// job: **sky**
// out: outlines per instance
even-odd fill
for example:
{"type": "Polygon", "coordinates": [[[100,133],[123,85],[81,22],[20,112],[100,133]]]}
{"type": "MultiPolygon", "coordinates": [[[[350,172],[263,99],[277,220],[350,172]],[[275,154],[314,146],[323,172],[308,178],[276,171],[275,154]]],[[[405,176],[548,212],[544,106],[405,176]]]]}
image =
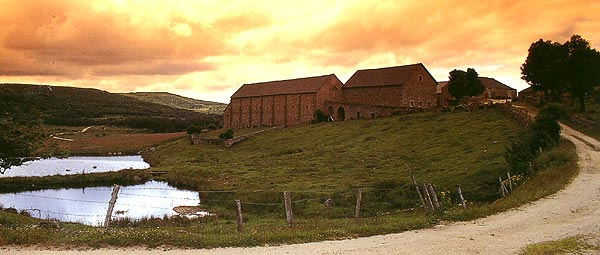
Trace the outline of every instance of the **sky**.
{"type": "Polygon", "coordinates": [[[333,74],[345,83],[356,70],[423,63],[438,82],[447,81],[449,72],[455,69],[475,68],[479,75],[494,78],[518,90],[529,87],[521,78],[520,68],[527,56],[529,46],[540,38],[563,43],[576,33],[590,42],[593,48],[600,49],[600,0],[521,0],[517,1],[423,0],[414,1],[322,0],[315,1],[257,0],[194,0],[190,1],[126,0],[51,0],[0,0],[0,83],[46,84],[94,88],[115,92],[168,92],[198,99],[227,103],[231,95],[243,84],[333,74]]]}

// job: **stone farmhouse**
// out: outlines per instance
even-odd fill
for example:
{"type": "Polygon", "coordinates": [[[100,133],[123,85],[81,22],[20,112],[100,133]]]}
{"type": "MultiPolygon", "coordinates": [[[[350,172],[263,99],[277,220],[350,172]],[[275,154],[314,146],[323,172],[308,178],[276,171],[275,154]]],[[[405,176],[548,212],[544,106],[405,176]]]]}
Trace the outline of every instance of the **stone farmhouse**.
{"type": "Polygon", "coordinates": [[[422,63],[410,65],[373,69],[359,70],[344,84],[333,74],[321,76],[247,84],[240,87],[231,97],[231,101],[224,113],[224,127],[233,129],[270,126],[293,126],[310,124],[315,118],[318,109],[334,121],[342,121],[348,119],[355,119],[372,118],[390,115],[397,112],[406,112],[437,107],[439,99],[437,91],[438,84],[422,63]]]}
{"type": "MultiPolygon", "coordinates": [[[[485,88],[484,92],[480,97],[484,99],[508,99],[512,100],[517,98],[517,90],[502,83],[493,78],[483,77],[479,77],[480,80],[485,88]]],[[[440,95],[440,106],[447,106],[450,104],[447,102],[454,99],[450,94],[448,90],[448,80],[443,82],[439,82],[438,92],[440,95]]]]}

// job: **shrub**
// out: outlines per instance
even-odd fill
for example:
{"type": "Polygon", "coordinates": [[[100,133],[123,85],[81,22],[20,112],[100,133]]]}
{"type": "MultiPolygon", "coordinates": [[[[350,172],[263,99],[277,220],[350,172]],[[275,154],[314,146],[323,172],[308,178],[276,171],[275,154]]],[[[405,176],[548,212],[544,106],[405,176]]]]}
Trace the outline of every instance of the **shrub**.
{"type": "Polygon", "coordinates": [[[325,115],[322,110],[319,109],[315,111],[315,119],[311,122],[316,123],[324,122],[328,121],[329,116],[325,115]]]}
{"type": "Polygon", "coordinates": [[[199,134],[202,130],[201,128],[195,125],[190,125],[192,126],[188,126],[186,130],[187,134],[191,135],[192,134],[199,134]]]}
{"type": "Polygon", "coordinates": [[[530,164],[541,152],[541,150],[546,150],[558,145],[560,137],[560,126],[558,122],[558,119],[565,116],[565,112],[559,107],[549,105],[540,111],[531,127],[520,136],[519,140],[512,142],[510,146],[506,148],[504,157],[512,170],[517,173],[530,174],[530,164]]]}
{"type": "Polygon", "coordinates": [[[233,131],[232,129],[228,129],[228,130],[220,134],[219,133],[219,138],[224,139],[232,139],[233,137],[233,131]]]}

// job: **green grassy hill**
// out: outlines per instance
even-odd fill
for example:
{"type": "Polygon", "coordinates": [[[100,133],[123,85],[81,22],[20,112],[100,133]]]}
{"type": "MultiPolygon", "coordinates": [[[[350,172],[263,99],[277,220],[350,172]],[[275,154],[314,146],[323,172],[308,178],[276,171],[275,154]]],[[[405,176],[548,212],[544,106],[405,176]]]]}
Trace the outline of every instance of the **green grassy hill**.
{"type": "Polygon", "coordinates": [[[190,110],[203,113],[218,114],[222,114],[224,110],[227,105],[222,103],[199,100],[185,97],[169,93],[163,92],[136,92],[132,93],[121,93],[121,95],[132,97],[143,101],[169,106],[174,108],[190,110]]]}
{"type": "Polygon", "coordinates": [[[18,104],[15,108],[30,107],[38,110],[45,124],[52,125],[82,126],[89,125],[112,125],[137,128],[145,128],[157,132],[170,132],[181,131],[192,124],[206,127],[211,126],[218,127],[221,123],[221,115],[202,113],[170,107],[96,89],[68,87],[46,85],[0,84],[0,99],[18,104]]]}
{"type": "Polygon", "coordinates": [[[103,185],[116,183],[122,185],[139,182],[140,177],[167,180],[173,185],[198,191],[202,207],[211,212],[212,216],[188,220],[182,217],[145,219],[138,222],[120,221],[108,229],[65,223],[61,230],[42,226],[44,221],[15,214],[15,210],[0,211],[0,245],[46,245],[54,247],[164,247],[209,248],[231,246],[259,246],[341,239],[400,232],[434,226],[446,220],[469,220],[514,208],[559,191],[577,172],[575,146],[563,141],[560,146],[546,151],[532,163],[537,171],[529,177],[518,176],[514,181],[520,185],[505,199],[500,199],[498,176],[505,176],[507,166],[503,158],[503,152],[510,139],[517,138],[520,128],[509,115],[497,108],[471,112],[443,113],[423,113],[374,119],[319,124],[265,132],[230,148],[214,145],[191,145],[187,137],[161,145],[144,156],[154,164],[150,170],[130,170],[114,173],[77,175],[66,177],[57,176],[38,178],[0,178],[0,186],[13,190],[18,187],[28,190],[51,186],[103,185]],[[404,163],[411,165],[418,183],[429,182],[436,186],[444,211],[427,215],[421,210],[404,163]],[[286,223],[282,194],[285,189],[292,192],[294,223],[290,228],[286,223]],[[238,233],[234,199],[241,199],[244,220],[243,233],[238,233]],[[361,219],[356,222],[354,218],[357,188],[363,188],[361,219]],[[463,209],[456,200],[456,184],[460,184],[468,201],[468,209],[463,209]],[[327,199],[333,199],[333,207],[322,204],[327,199]]]}
{"type": "MultiPolygon", "coordinates": [[[[375,194],[377,203],[385,202],[381,209],[408,208],[415,206],[416,198],[405,164],[409,164],[419,182],[430,182],[441,191],[456,191],[455,185],[461,185],[466,197],[471,201],[491,201],[500,197],[497,183],[499,176],[505,177],[508,169],[503,157],[505,147],[518,135],[520,128],[509,115],[498,109],[490,109],[472,112],[442,113],[422,113],[374,119],[318,124],[294,128],[281,129],[264,133],[227,149],[216,145],[190,145],[189,141],[183,140],[164,146],[148,158],[156,160],[156,169],[170,172],[166,177],[170,182],[200,190],[212,189],[225,190],[272,190],[274,195],[270,199],[279,199],[279,191],[288,190],[302,191],[306,196],[334,196],[351,204],[357,188],[391,191],[375,194]]],[[[254,197],[238,194],[253,199],[267,199],[267,196],[254,197]]]]}

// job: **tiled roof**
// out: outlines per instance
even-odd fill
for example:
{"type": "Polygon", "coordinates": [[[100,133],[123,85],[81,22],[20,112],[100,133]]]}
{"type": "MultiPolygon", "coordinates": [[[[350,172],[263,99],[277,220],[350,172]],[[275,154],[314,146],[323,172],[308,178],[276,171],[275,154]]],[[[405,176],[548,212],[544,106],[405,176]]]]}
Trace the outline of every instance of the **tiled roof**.
{"type": "Polygon", "coordinates": [[[498,81],[493,78],[483,77],[479,77],[479,78],[482,82],[485,88],[496,88],[501,89],[516,90],[498,81]]]}
{"type": "MultiPolygon", "coordinates": [[[[483,86],[486,88],[498,88],[503,89],[516,90],[498,81],[493,78],[483,77],[478,77],[482,82],[483,86]]],[[[447,86],[448,82],[449,81],[444,81],[438,83],[440,87],[442,87],[447,86]]]]}
{"type": "Polygon", "coordinates": [[[383,86],[390,85],[403,85],[407,80],[411,78],[413,73],[420,68],[425,68],[422,63],[409,65],[383,68],[375,69],[371,69],[359,70],[354,73],[344,86],[345,88],[358,87],[383,86]]]}
{"type": "Polygon", "coordinates": [[[318,91],[326,81],[332,77],[339,80],[334,74],[302,78],[274,81],[246,84],[242,85],[230,98],[237,98],[261,96],[274,95],[291,94],[314,93],[318,91]]]}

